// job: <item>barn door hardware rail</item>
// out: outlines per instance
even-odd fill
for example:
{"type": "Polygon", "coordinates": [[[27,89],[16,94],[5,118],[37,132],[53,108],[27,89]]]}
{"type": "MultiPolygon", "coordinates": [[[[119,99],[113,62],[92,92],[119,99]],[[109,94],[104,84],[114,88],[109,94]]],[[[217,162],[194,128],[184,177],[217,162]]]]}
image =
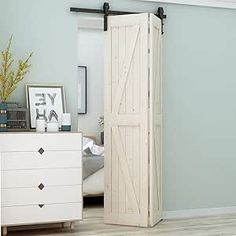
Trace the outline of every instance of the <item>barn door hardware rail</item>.
{"type": "MultiPolygon", "coordinates": [[[[99,9],[81,8],[71,7],[70,10],[72,12],[90,13],[97,14],[103,14],[104,16],[104,31],[107,31],[108,21],[108,16],[111,15],[117,15],[134,14],[138,14],[142,12],[137,12],[119,11],[111,10],[110,8],[110,4],[107,2],[106,1],[103,5],[103,9],[99,9]]],[[[164,10],[162,7],[159,7],[156,14],[155,14],[157,17],[161,19],[162,25],[162,35],[164,32],[163,28],[164,26],[164,18],[165,20],[167,16],[165,15],[164,10]]]]}

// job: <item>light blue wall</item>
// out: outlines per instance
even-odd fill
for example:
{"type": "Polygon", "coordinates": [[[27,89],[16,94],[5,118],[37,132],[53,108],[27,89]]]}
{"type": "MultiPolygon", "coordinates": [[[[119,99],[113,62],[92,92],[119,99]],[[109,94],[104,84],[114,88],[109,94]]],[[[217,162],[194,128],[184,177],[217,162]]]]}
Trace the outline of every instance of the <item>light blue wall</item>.
{"type": "Polygon", "coordinates": [[[105,42],[104,37],[104,31],[101,29],[82,29],[80,28],[78,32],[78,43],[77,41],[78,49],[78,65],[86,65],[88,77],[87,82],[87,94],[88,98],[87,105],[87,114],[79,115],[78,120],[78,129],[82,131],[85,135],[90,136],[97,137],[98,142],[100,139],[100,134],[103,129],[104,128],[100,127],[98,121],[100,116],[104,115],[104,46],[105,42]]]}
{"type": "MultiPolygon", "coordinates": [[[[236,55],[236,11],[232,10],[172,5],[163,5],[168,15],[165,25],[164,46],[164,172],[164,210],[174,210],[196,208],[236,206],[236,55]]],[[[10,34],[14,33],[14,51],[17,56],[21,55],[26,51],[35,51],[32,70],[26,81],[35,82],[65,83],[69,110],[74,115],[73,123],[76,124],[76,77],[77,55],[76,49],[77,31],[77,15],[69,13],[68,6],[100,7],[103,1],[87,0],[70,1],[66,0],[9,0],[1,2],[0,9],[4,12],[0,13],[0,48],[2,48],[10,34]]],[[[121,0],[117,1],[110,1],[113,8],[126,10],[143,11],[150,11],[157,8],[158,4],[141,2],[132,0],[121,0]]],[[[24,92],[22,86],[17,89],[12,98],[24,102],[24,92]]]]}
{"type": "Polygon", "coordinates": [[[32,66],[30,74],[26,76],[26,80],[19,86],[13,95],[10,100],[14,101],[18,101],[22,104],[25,104],[25,94],[24,83],[55,83],[64,84],[65,88],[67,104],[67,110],[72,113],[74,129],[77,125],[77,120],[76,109],[77,105],[76,94],[77,53],[77,25],[76,18],[69,13],[69,1],[62,1],[44,0],[40,1],[32,0],[20,0],[22,1],[12,0],[6,1],[0,0],[0,46],[1,50],[5,46],[10,35],[13,34],[13,41],[12,46],[15,57],[18,58],[24,56],[28,52],[33,51],[32,66]]]}

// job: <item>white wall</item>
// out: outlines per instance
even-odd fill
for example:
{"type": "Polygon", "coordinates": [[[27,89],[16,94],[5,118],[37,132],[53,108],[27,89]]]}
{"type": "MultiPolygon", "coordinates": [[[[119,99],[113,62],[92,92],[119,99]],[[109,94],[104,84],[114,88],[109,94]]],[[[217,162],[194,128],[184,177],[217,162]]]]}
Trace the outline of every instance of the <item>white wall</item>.
{"type": "Polygon", "coordinates": [[[87,115],[79,115],[78,122],[78,126],[79,130],[81,130],[87,135],[97,136],[97,139],[100,135],[101,127],[99,127],[98,122],[99,117],[104,114],[104,100],[103,96],[104,86],[104,33],[102,30],[90,29],[78,29],[78,65],[83,65],[87,66],[88,71],[87,90],[88,94],[87,109],[87,115]]]}

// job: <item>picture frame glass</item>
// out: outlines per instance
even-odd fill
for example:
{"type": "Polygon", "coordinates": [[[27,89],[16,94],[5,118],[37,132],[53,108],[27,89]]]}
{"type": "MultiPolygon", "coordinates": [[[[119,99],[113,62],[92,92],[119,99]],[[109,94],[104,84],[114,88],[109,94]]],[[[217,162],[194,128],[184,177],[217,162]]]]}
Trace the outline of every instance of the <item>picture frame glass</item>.
{"type": "Polygon", "coordinates": [[[78,114],[86,114],[87,112],[87,67],[85,66],[78,66],[78,114]]]}
{"type": "Polygon", "coordinates": [[[65,111],[64,89],[63,86],[48,86],[40,85],[27,85],[27,102],[29,110],[30,116],[30,120],[31,128],[36,128],[36,119],[41,117],[45,119],[47,121],[45,122],[55,121],[59,123],[59,127],[61,127],[61,119],[62,115],[65,111]]]}

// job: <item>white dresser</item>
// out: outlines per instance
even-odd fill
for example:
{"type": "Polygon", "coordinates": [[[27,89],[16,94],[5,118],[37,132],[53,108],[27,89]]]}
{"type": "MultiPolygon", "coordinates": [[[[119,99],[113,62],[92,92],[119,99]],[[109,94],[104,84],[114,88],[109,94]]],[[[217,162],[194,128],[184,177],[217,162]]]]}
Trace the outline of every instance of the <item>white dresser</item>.
{"type": "Polygon", "coordinates": [[[73,228],[74,222],[82,219],[82,133],[76,133],[62,132],[60,133],[4,133],[0,134],[1,179],[1,209],[2,217],[1,222],[3,229],[3,234],[7,235],[7,226],[28,225],[34,224],[64,222],[71,222],[71,228],[73,228]]]}

